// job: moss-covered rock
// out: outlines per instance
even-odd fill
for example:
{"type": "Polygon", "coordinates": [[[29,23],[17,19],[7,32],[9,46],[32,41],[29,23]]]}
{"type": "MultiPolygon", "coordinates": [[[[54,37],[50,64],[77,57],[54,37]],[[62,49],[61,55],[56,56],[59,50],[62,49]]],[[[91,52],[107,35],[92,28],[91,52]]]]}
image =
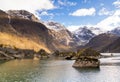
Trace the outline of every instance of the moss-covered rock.
{"type": "Polygon", "coordinates": [[[86,49],[79,50],[77,53],[77,58],[74,64],[73,63],[73,67],[99,67],[100,63],[99,60],[98,60],[101,55],[100,54],[100,53],[90,48],[86,48],[86,49]]]}
{"type": "Polygon", "coordinates": [[[91,48],[84,48],[86,49],[82,49],[77,51],[77,55],[78,59],[83,57],[92,58],[98,59],[101,55],[100,53],[96,51],[91,48]]]}

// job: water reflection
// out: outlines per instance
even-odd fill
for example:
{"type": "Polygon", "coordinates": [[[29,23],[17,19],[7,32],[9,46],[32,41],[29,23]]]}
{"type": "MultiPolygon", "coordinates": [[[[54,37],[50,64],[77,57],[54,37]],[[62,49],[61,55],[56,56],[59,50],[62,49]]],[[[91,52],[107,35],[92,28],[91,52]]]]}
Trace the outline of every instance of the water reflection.
{"type": "Polygon", "coordinates": [[[82,72],[80,73],[85,72],[83,73],[87,72],[85,73],[93,72],[97,72],[95,73],[100,72],[100,68],[73,68],[75,69],[79,72],[82,72]]]}

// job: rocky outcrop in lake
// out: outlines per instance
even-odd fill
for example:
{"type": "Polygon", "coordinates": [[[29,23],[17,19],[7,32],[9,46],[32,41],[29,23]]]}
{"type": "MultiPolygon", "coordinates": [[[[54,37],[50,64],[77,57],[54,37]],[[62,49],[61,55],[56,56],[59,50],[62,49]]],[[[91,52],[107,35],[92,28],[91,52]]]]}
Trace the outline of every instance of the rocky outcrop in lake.
{"type": "Polygon", "coordinates": [[[90,48],[86,48],[86,49],[79,50],[77,53],[77,58],[74,64],[73,63],[73,67],[99,67],[100,63],[98,59],[99,59],[100,55],[100,53],[99,53],[94,50],[90,48]]]}

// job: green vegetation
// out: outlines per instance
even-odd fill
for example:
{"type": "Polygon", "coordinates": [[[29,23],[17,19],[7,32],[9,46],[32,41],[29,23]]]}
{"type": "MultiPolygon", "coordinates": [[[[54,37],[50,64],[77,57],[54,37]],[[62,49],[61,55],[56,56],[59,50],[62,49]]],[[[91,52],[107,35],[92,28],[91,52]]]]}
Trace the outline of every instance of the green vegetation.
{"type": "Polygon", "coordinates": [[[99,67],[100,62],[98,61],[100,60],[98,60],[101,55],[100,54],[100,53],[90,48],[85,48],[87,49],[78,50],[77,52],[77,56],[76,54],[77,58],[74,64],[73,63],[73,67],[99,67]]]}
{"type": "Polygon", "coordinates": [[[99,52],[96,51],[91,48],[84,48],[86,49],[82,49],[77,51],[77,55],[75,55],[79,58],[83,57],[94,58],[99,58],[101,56],[99,52]]]}

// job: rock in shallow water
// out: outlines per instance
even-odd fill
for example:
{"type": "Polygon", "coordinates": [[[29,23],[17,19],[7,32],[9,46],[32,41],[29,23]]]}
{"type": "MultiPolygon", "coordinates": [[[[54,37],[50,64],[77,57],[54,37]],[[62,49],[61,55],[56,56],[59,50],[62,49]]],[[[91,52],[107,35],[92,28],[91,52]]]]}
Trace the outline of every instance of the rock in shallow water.
{"type": "Polygon", "coordinates": [[[79,50],[77,53],[78,56],[74,64],[73,63],[73,67],[99,67],[100,65],[100,61],[98,60],[100,56],[100,53],[90,48],[86,48],[86,49],[79,50]]]}
{"type": "Polygon", "coordinates": [[[73,65],[73,67],[99,67],[100,63],[101,62],[97,59],[84,58],[83,59],[81,58],[82,59],[77,59],[73,65]]]}

